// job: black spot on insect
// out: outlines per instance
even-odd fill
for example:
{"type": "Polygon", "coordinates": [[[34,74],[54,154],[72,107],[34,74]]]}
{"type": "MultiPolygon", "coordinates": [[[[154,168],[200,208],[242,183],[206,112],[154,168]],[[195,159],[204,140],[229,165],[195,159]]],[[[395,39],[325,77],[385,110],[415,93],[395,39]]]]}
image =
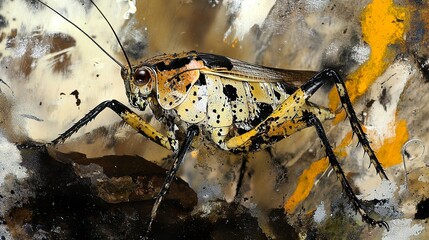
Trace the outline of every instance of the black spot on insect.
{"type": "Polygon", "coordinates": [[[236,131],[238,135],[241,135],[247,132],[247,130],[242,128],[236,128],[236,131]]]}
{"type": "Polygon", "coordinates": [[[275,91],[274,90],[274,94],[278,101],[279,99],[280,101],[281,95],[279,92],[275,91]]]}
{"type": "Polygon", "coordinates": [[[167,63],[163,61],[156,64],[155,65],[156,68],[161,71],[177,69],[181,68],[190,63],[192,59],[191,57],[186,57],[184,58],[179,58],[173,59],[169,61],[169,64],[165,64],[167,63]]]}
{"type": "Polygon", "coordinates": [[[169,102],[170,107],[173,103],[174,102],[169,102]]]}
{"type": "Polygon", "coordinates": [[[198,79],[195,83],[195,85],[200,86],[206,85],[206,80],[205,75],[200,73],[200,75],[198,79]]]}
{"type": "Polygon", "coordinates": [[[206,65],[213,68],[216,67],[221,67],[230,70],[233,68],[233,64],[232,63],[227,57],[213,54],[205,53],[197,53],[197,59],[201,59],[205,64],[206,65]]]}
{"type": "Polygon", "coordinates": [[[214,114],[215,113],[218,111],[215,109],[212,110],[214,114]]]}
{"type": "Polygon", "coordinates": [[[197,96],[197,91],[194,91],[193,94],[193,96],[197,96]]]}
{"type": "MultiPolygon", "coordinates": [[[[188,84],[184,87],[186,88],[186,92],[190,89],[191,85],[192,84],[188,84]]],[[[194,97],[196,94],[196,92],[194,92],[194,97]]]]}
{"type": "Polygon", "coordinates": [[[252,119],[251,124],[254,126],[258,125],[261,122],[265,119],[273,112],[273,108],[270,104],[264,103],[258,103],[260,102],[256,103],[257,107],[259,110],[254,119],[252,119]]]}
{"type": "Polygon", "coordinates": [[[219,131],[217,134],[220,138],[221,134],[219,131]]]}
{"type": "Polygon", "coordinates": [[[219,113],[217,116],[217,119],[220,119],[221,115],[219,113]]]}
{"type": "Polygon", "coordinates": [[[229,84],[225,84],[227,85],[224,85],[223,89],[223,93],[226,95],[229,100],[230,101],[234,101],[236,100],[238,96],[237,93],[237,89],[231,85],[229,84]]]}
{"type": "Polygon", "coordinates": [[[216,120],[216,123],[219,124],[220,122],[220,120],[216,120]]]}

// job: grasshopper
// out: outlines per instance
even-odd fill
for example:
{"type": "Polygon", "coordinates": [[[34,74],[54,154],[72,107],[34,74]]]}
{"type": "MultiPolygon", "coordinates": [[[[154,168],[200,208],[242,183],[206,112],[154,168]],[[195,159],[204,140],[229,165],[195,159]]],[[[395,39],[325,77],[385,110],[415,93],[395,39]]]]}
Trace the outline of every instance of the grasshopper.
{"type": "MultiPolygon", "coordinates": [[[[132,65],[118,37],[110,24],[95,3],[91,1],[112,29],[126,59],[127,65],[122,64],[111,56],[90,36],[68,19],[46,4],[38,0],[41,3],[75,26],[121,67],[121,74],[129,102],[134,108],[144,111],[148,105],[156,118],[167,125],[170,134],[165,135],[143,120],[139,115],[117,100],[104,101],[98,105],[56,139],[43,146],[60,144],[97,116],[103,109],[109,108],[119,115],[125,122],[147,138],[175,153],[174,163],[169,172],[153,206],[147,228],[147,236],[150,232],[152,224],[157,215],[157,211],[191,145],[194,138],[201,134],[219,148],[234,152],[249,152],[261,150],[305,128],[314,127],[325,148],[326,154],[346,194],[365,222],[371,225],[384,226],[388,231],[389,227],[385,221],[378,221],[368,216],[350,185],[333,151],[322,125],[324,121],[334,118],[335,114],[329,110],[310,101],[311,96],[328,81],[334,82],[344,109],[354,132],[381,178],[388,179],[384,171],[369,143],[353,108],[343,81],[337,72],[332,69],[326,69],[320,72],[277,69],[247,63],[229,57],[192,51],[175,54],[164,54],[150,58],[137,65],[132,65]],[[186,137],[178,139],[178,132],[186,137]]],[[[23,143],[19,148],[34,147],[23,143]]]]}

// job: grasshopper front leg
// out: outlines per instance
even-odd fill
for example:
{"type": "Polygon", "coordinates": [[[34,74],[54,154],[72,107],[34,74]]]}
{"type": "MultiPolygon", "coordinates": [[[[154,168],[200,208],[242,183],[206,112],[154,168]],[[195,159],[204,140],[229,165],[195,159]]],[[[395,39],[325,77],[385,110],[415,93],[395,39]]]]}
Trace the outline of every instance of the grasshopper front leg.
{"type": "Polygon", "coordinates": [[[152,208],[149,222],[148,222],[146,234],[143,239],[147,239],[150,233],[153,222],[157,215],[157,211],[165,195],[168,191],[171,185],[172,181],[173,181],[180,166],[184,159],[186,154],[191,146],[192,141],[199,133],[199,128],[195,125],[193,125],[188,128],[186,136],[181,146],[172,166],[169,171],[165,180],[162,188],[158,194],[155,202],[152,208]]]}
{"type": "MultiPolygon", "coordinates": [[[[63,142],[70,137],[75,133],[81,128],[97,117],[105,108],[110,108],[121,117],[124,121],[126,123],[132,127],[144,136],[157,143],[165,148],[174,152],[178,151],[178,144],[177,140],[165,136],[158,131],[149,124],[142,119],[139,115],[135,113],[125,105],[116,100],[109,100],[101,103],[89,112],[86,115],[58,137],[50,142],[51,145],[56,145],[63,142]]],[[[20,148],[33,148],[33,146],[25,144],[22,144],[17,146],[20,148]]]]}

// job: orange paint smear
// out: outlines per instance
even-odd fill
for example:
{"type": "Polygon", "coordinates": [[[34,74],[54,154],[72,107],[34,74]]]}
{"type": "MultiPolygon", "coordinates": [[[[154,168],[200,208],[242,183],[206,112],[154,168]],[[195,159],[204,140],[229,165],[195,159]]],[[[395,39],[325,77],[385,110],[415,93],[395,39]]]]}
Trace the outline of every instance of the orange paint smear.
{"type": "MultiPolygon", "coordinates": [[[[294,192],[284,205],[284,207],[287,213],[293,213],[298,205],[300,203],[307,198],[314,185],[317,176],[324,172],[329,167],[329,162],[327,158],[322,158],[311,164],[309,168],[304,170],[299,178],[297,186],[294,192]]],[[[386,168],[402,163],[402,160],[400,152],[402,147],[409,138],[406,121],[401,119],[396,125],[396,132],[395,136],[385,140],[382,146],[376,149],[376,154],[383,167],[386,168]]],[[[339,146],[334,149],[334,152],[338,159],[347,157],[346,147],[352,142],[352,132],[349,131],[339,146]]]]}
{"type": "MultiPolygon", "coordinates": [[[[393,61],[395,56],[394,52],[389,50],[390,45],[399,43],[402,44],[404,40],[404,34],[407,28],[410,14],[407,8],[403,7],[398,7],[394,5],[392,0],[375,0],[367,6],[361,15],[361,20],[363,39],[369,46],[371,50],[369,59],[357,70],[349,76],[345,84],[352,102],[358,97],[364,94],[371,85],[386,69],[393,61]]],[[[339,98],[336,89],[332,89],[329,95],[330,101],[330,108],[335,109],[339,104],[339,98]]],[[[343,119],[344,115],[336,118],[335,122],[337,123],[343,119]]]]}
{"type": "MultiPolygon", "coordinates": [[[[329,166],[329,161],[326,157],[316,161],[312,163],[308,169],[304,170],[300,177],[296,188],[294,192],[284,205],[285,210],[289,213],[293,213],[299,203],[306,199],[310,193],[310,192],[314,185],[317,176],[324,172],[329,166]]],[[[342,158],[348,155],[345,150],[345,146],[349,145],[352,139],[352,132],[349,132],[338,147],[334,149],[335,156],[342,158]]]]}
{"type": "Polygon", "coordinates": [[[383,144],[380,148],[376,149],[376,154],[380,162],[384,168],[387,168],[402,163],[401,148],[409,138],[409,136],[407,128],[407,124],[405,120],[399,120],[396,124],[395,136],[384,140],[383,144]]]}

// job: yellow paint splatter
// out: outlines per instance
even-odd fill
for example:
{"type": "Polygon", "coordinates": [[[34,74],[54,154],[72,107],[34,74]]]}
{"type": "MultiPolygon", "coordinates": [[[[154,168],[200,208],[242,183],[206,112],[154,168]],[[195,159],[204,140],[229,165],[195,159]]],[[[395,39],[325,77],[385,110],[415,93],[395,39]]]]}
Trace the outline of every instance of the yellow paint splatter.
{"type": "MultiPolygon", "coordinates": [[[[329,166],[329,161],[326,157],[316,161],[312,163],[308,169],[304,170],[300,177],[296,188],[294,192],[284,205],[285,210],[289,213],[292,213],[300,202],[307,198],[310,192],[314,185],[316,177],[325,171],[329,166]]],[[[352,139],[352,132],[349,132],[338,147],[334,149],[335,156],[342,158],[346,156],[347,154],[344,148],[349,145],[352,139]]]]}
{"type": "Polygon", "coordinates": [[[293,213],[297,205],[306,198],[309,194],[314,184],[316,177],[321,173],[326,170],[329,165],[329,162],[327,158],[322,158],[312,163],[309,168],[305,170],[299,178],[298,184],[294,192],[284,205],[285,210],[289,213],[293,213]]]}
{"type": "Polygon", "coordinates": [[[382,146],[376,149],[376,154],[380,162],[384,168],[386,168],[402,163],[401,148],[409,138],[407,127],[407,124],[405,120],[401,120],[396,123],[396,127],[395,136],[385,139],[382,146]]]}
{"type": "MultiPolygon", "coordinates": [[[[400,43],[402,44],[404,40],[404,34],[407,28],[410,14],[408,9],[404,7],[399,7],[395,6],[392,0],[375,0],[367,6],[361,15],[361,20],[363,39],[369,46],[371,50],[369,59],[357,70],[349,76],[346,85],[352,103],[358,97],[364,94],[371,85],[386,69],[393,61],[395,56],[394,52],[389,50],[389,45],[400,43]]],[[[334,88],[330,93],[330,108],[335,109],[339,103],[338,94],[334,88]]]]}

